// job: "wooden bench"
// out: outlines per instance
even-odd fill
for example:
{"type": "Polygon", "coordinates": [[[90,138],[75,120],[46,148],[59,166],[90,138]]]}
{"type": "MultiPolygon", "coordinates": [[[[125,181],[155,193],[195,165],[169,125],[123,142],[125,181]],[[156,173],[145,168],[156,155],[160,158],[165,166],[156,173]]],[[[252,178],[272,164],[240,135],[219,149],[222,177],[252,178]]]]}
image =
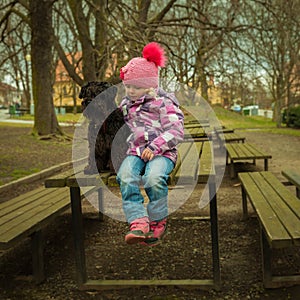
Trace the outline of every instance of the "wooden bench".
{"type": "Polygon", "coordinates": [[[185,141],[187,139],[207,139],[207,135],[205,131],[206,130],[201,127],[197,126],[189,128],[185,128],[184,133],[184,137],[185,141]]]}
{"type": "Polygon", "coordinates": [[[33,278],[38,284],[45,279],[44,268],[43,250],[44,246],[43,242],[42,229],[53,221],[53,219],[69,208],[71,204],[68,188],[56,188],[46,189],[42,187],[18,196],[14,198],[1,203],[0,204],[0,250],[6,250],[14,246],[29,237],[31,238],[32,250],[33,278]]]}
{"type": "Polygon", "coordinates": [[[10,117],[15,116],[23,116],[25,114],[30,112],[30,109],[24,108],[18,108],[14,106],[11,105],[9,108],[9,113],[10,117]]]}
{"type": "Polygon", "coordinates": [[[227,152],[227,163],[229,159],[230,167],[230,175],[233,179],[236,175],[234,165],[237,162],[248,160],[252,160],[255,165],[257,159],[263,159],[264,161],[264,170],[267,171],[268,169],[268,159],[272,158],[272,156],[271,155],[264,152],[252,144],[248,143],[237,143],[233,144],[227,144],[225,145],[227,152]]]}
{"type": "Polygon", "coordinates": [[[238,135],[240,134],[233,133],[229,133],[220,134],[220,132],[217,136],[220,142],[220,146],[222,147],[227,143],[233,143],[235,142],[240,143],[238,142],[244,143],[245,141],[245,137],[243,136],[238,135]]]}
{"type": "Polygon", "coordinates": [[[300,246],[300,200],[292,193],[270,172],[263,172],[253,172],[239,173],[238,176],[241,182],[242,192],[243,214],[244,219],[248,218],[247,202],[247,198],[252,206],[257,216],[260,225],[261,233],[262,265],[264,286],[267,288],[274,288],[287,286],[295,284],[300,284],[300,275],[286,275],[276,276],[272,274],[272,249],[277,248],[284,248],[300,246]]]}
{"type": "Polygon", "coordinates": [[[85,176],[81,170],[76,173],[61,174],[62,176],[49,178],[45,182],[45,187],[69,187],[71,196],[72,219],[75,248],[75,255],[77,278],[79,288],[83,290],[90,290],[123,288],[145,286],[178,286],[204,288],[204,289],[211,288],[219,289],[220,285],[220,268],[218,238],[218,227],[217,204],[214,162],[212,150],[212,143],[207,141],[194,143],[185,141],[179,147],[179,158],[177,166],[173,171],[170,177],[169,184],[173,185],[180,181],[181,184],[192,182],[208,184],[210,200],[209,204],[210,212],[211,239],[212,259],[212,278],[207,279],[157,280],[100,280],[90,280],[87,275],[82,214],[82,205],[81,201],[82,189],[87,186],[96,186],[98,190],[99,211],[103,209],[103,195],[102,188],[106,185],[116,185],[115,174],[108,173],[85,176]],[[182,168],[185,163],[186,167],[182,168]]]}
{"type": "Polygon", "coordinates": [[[230,133],[234,133],[234,129],[230,128],[223,127],[221,128],[216,128],[214,129],[217,135],[218,134],[223,134],[230,133]]]}
{"type": "Polygon", "coordinates": [[[300,173],[295,171],[296,170],[283,170],[282,173],[283,176],[288,179],[289,183],[295,186],[296,188],[296,195],[300,200],[300,173]]]}
{"type": "Polygon", "coordinates": [[[206,119],[192,119],[186,122],[185,122],[184,126],[185,128],[187,127],[191,127],[191,128],[195,126],[197,127],[200,126],[204,128],[205,127],[209,127],[210,125],[209,119],[208,119],[204,118],[206,119]]]}

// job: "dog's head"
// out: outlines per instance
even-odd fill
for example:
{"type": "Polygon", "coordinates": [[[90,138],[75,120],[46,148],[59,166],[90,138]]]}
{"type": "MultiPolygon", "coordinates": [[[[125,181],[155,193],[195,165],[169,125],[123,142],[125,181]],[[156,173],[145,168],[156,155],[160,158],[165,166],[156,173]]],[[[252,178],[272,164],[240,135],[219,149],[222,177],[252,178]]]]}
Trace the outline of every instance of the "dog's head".
{"type": "Polygon", "coordinates": [[[111,83],[107,82],[103,82],[91,81],[84,85],[81,89],[79,96],[80,99],[83,99],[82,103],[82,108],[84,112],[84,115],[90,119],[100,119],[109,115],[116,107],[115,99],[117,91],[117,88],[112,85],[111,83]]]}

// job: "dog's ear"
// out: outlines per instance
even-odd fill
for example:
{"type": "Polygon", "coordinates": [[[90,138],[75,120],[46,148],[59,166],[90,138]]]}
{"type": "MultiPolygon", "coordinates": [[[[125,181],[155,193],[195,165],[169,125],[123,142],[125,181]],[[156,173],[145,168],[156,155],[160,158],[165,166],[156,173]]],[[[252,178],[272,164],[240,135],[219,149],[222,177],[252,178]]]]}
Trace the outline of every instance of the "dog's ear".
{"type": "Polygon", "coordinates": [[[82,86],[79,94],[79,98],[82,99],[86,97],[86,90],[88,87],[89,83],[86,84],[82,86]]]}

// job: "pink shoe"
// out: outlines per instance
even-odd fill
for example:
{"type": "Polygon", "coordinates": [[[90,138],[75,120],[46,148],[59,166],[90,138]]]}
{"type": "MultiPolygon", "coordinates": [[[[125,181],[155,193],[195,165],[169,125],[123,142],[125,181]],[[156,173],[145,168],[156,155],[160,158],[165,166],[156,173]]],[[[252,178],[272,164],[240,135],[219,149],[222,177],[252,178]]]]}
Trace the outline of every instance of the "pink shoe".
{"type": "Polygon", "coordinates": [[[163,237],[166,233],[167,227],[167,219],[164,219],[160,221],[151,221],[150,224],[150,232],[154,232],[152,236],[145,239],[142,243],[143,244],[149,246],[154,246],[158,245],[161,241],[163,237]]]}
{"type": "Polygon", "coordinates": [[[134,221],[130,223],[130,231],[126,234],[125,238],[125,242],[128,244],[134,244],[142,242],[149,236],[150,227],[149,224],[149,218],[147,217],[144,217],[136,219],[134,221]]]}

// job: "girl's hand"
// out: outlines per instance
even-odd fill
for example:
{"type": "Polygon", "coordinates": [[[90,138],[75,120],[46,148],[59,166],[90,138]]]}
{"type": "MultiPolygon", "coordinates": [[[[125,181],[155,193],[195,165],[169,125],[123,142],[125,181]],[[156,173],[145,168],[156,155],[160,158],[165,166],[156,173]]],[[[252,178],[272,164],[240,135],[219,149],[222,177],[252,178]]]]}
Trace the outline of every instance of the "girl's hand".
{"type": "Polygon", "coordinates": [[[145,160],[152,160],[154,158],[154,154],[153,153],[150,149],[147,148],[146,147],[142,153],[141,158],[145,160]]]}

